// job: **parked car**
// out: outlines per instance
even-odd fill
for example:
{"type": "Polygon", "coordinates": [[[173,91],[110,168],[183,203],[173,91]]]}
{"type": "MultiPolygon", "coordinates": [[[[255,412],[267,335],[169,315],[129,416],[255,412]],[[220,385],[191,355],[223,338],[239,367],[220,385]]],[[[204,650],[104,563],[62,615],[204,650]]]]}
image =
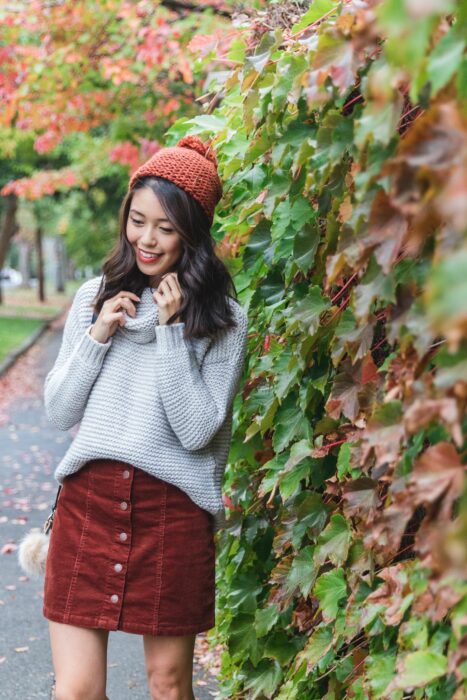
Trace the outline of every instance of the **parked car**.
{"type": "Polygon", "coordinates": [[[12,288],[21,285],[22,281],[22,274],[18,271],[12,268],[6,267],[0,270],[0,280],[3,288],[12,288]]]}

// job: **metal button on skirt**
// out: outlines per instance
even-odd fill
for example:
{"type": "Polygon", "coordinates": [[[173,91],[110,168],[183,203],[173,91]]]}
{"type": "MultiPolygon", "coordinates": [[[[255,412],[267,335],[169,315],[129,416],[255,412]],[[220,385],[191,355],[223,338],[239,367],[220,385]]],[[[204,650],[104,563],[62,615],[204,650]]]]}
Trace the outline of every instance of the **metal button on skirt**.
{"type": "Polygon", "coordinates": [[[65,478],[60,494],[50,536],[44,585],[43,615],[49,620],[86,627],[155,635],[180,635],[197,633],[212,628],[215,623],[215,545],[213,533],[213,516],[193,502],[183,490],[125,462],[98,459],[87,462],[79,471],[65,478]]]}

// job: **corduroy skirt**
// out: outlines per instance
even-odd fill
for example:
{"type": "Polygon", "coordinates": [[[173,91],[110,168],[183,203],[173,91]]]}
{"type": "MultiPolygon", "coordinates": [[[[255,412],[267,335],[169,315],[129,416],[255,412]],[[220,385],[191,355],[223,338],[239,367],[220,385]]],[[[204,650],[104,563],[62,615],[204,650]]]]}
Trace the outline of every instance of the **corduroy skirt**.
{"type": "Polygon", "coordinates": [[[186,635],[208,630],[215,625],[215,549],[213,516],[193,502],[183,490],[125,462],[97,459],[88,462],[77,472],[65,478],[59,497],[50,536],[44,584],[43,615],[49,620],[85,627],[155,635],[186,635]]]}

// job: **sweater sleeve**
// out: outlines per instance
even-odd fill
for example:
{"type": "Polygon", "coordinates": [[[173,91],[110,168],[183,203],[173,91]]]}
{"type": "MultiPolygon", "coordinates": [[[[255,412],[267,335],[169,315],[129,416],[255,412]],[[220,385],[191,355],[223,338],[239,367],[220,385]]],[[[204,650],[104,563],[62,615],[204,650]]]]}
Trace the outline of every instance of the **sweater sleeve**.
{"type": "Polygon", "coordinates": [[[84,284],[76,293],[65,323],[62,340],[58,355],[52,368],[44,380],[44,404],[47,417],[55,426],[62,430],[69,429],[81,420],[90,391],[100,371],[105,356],[112,342],[112,337],[105,343],[101,343],[90,336],[92,311],[91,307],[85,301],[84,284]]]}
{"type": "Polygon", "coordinates": [[[221,338],[213,342],[207,352],[200,367],[190,342],[183,338],[185,323],[156,325],[157,348],[156,374],[161,397],[169,423],[183,446],[190,451],[197,451],[209,444],[225,420],[228,415],[239,387],[239,382],[243,372],[247,341],[247,317],[242,307],[238,306],[236,328],[228,329],[221,333],[221,338]]]}

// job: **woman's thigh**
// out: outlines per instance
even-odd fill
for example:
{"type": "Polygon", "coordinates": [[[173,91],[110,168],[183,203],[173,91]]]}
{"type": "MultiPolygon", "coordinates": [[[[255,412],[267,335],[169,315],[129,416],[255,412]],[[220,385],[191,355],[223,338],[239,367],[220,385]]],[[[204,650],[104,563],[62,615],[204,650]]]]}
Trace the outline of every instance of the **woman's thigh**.
{"type": "Polygon", "coordinates": [[[193,656],[196,634],[182,636],[144,635],[143,639],[146,667],[150,689],[154,696],[158,698],[157,691],[162,692],[162,698],[164,689],[168,692],[178,688],[186,693],[185,697],[189,697],[192,688],[193,656]]]}
{"type": "Polygon", "coordinates": [[[98,629],[90,629],[67,624],[64,624],[49,620],[49,628],[52,656],[56,680],[56,698],[89,692],[82,697],[104,698],[107,675],[107,664],[108,630],[98,629]]]}

